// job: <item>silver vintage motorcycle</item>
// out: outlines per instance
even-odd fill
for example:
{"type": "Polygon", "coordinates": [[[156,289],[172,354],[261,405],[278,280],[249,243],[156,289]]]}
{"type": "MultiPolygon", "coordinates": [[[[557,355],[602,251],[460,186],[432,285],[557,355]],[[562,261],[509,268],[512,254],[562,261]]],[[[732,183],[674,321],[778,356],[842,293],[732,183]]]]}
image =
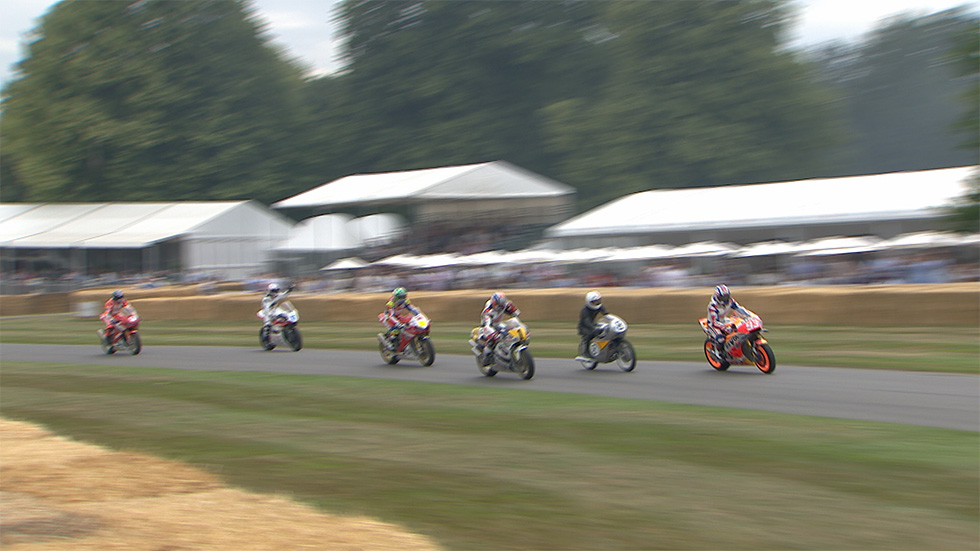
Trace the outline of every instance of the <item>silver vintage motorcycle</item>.
{"type": "Polygon", "coordinates": [[[633,346],[625,337],[628,326],[624,320],[608,313],[597,325],[598,333],[588,344],[588,351],[590,355],[585,355],[586,350],[579,349],[579,355],[574,359],[581,363],[585,369],[592,370],[600,363],[610,363],[615,361],[622,370],[626,372],[633,371],[636,365],[636,358],[633,346]]]}

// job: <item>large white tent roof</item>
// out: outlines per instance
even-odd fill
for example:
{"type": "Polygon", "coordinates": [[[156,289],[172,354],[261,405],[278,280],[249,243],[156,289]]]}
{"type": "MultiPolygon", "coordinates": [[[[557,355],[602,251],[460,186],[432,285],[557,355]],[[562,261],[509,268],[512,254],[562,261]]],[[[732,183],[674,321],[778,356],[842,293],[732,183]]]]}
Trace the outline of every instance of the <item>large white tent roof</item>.
{"type": "Polygon", "coordinates": [[[549,228],[545,234],[552,238],[610,235],[623,235],[678,231],[743,228],[929,218],[935,217],[938,210],[967,193],[968,179],[978,167],[957,167],[932,170],[748,185],[733,185],[704,188],[654,190],[628,195],[549,228]]]}
{"type": "Polygon", "coordinates": [[[517,167],[504,161],[495,161],[486,163],[384,173],[350,175],[333,181],[273,204],[273,208],[311,208],[379,204],[397,202],[418,203],[442,200],[494,199],[513,199],[569,196],[576,192],[569,186],[517,167]]]}
{"type": "Polygon", "coordinates": [[[0,210],[0,247],[19,248],[139,248],[189,233],[207,223],[215,220],[236,209],[258,209],[248,201],[228,202],[117,203],[21,204],[4,204],[0,210]]]}

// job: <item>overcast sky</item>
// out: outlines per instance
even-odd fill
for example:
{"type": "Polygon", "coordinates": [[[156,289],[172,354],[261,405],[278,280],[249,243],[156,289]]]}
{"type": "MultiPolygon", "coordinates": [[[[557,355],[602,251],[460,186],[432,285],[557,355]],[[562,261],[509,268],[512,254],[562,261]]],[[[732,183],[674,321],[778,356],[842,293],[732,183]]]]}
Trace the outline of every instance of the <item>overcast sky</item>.
{"type": "MultiPolygon", "coordinates": [[[[980,0],[791,0],[801,9],[793,37],[793,45],[808,45],[835,39],[854,40],[873,28],[882,18],[908,11],[921,15],[967,4],[980,12],[980,0]]],[[[291,55],[301,60],[315,74],[328,74],[337,68],[337,44],[331,26],[333,0],[253,0],[262,17],[267,20],[275,41],[285,47],[291,55]]],[[[0,5],[0,78],[4,84],[12,77],[12,65],[22,58],[23,35],[37,25],[37,19],[57,2],[52,0],[4,0],[0,5]]],[[[128,1],[124,0],[82,0],[87,1],[128,1]]]]}

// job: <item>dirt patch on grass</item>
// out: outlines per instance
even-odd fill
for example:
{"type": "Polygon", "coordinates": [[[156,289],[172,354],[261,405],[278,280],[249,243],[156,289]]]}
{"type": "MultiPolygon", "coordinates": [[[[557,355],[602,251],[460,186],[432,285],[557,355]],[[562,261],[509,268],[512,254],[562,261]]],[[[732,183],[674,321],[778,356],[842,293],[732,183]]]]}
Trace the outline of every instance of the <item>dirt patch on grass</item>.
{"type": "Polygon", "coordinates": [[[222,486],[213,475],[183,464],[131,453],[117,452],[55,436],[34,425],[0,419],[0,545],[5,551],[54,550],[83,550],[173,551],[205,549],[246,551],[318,549],[343,550],[437,550],[441,548],[423,535],[411,534],[400,527],[368,518],[327,515],[282,497],[254,494],[222,486]]]}

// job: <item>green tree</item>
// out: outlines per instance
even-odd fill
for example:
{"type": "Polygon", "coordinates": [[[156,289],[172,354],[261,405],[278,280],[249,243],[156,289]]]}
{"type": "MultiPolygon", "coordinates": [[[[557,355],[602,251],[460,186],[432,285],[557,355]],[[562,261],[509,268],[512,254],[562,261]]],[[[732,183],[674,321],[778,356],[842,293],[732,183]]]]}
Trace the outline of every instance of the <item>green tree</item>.
{"type": "Polygon", "coordinates": [[[342,3],[340,15],[348,47],[348,74],[341,77],[346,112],[339,115],[355,125],[356,142],[362,146],[359,158],[374,171],[505,159],[534,170],[550,171],[538,111],[544,106],[561,99],[597,92],[604,75],[603,61],[588,37],[597,25],[593,18],[598,4],[585,2],[489,1],[452,2],[422,0],[401,2],[349,1],[342,3]]]}
{"type": "Polygon", "coordinates": [[[597,102],[578,98],[548,106],[550,147],[562,158],[560,176],[567,181],[578,182],[584,207],[646,189],[747,183],[808,177],[821,168],[819,152],[833,142],[836,130],[829,97],[813,83],[807,67],[779,46],[782,29],[788,16],[782,1],[684,1],[676,2],[605,2],[604,26],[608,29],[612,75],[597,102]]]}
{"type": "Polygon", "coordinates": [[[964,8],[945,11],[921,17],[902,15],[888,20],[875,30],[868,39],[855,45],[833,44],[813,52],[823,82],[835,90],[847,122],[848,137],[832,155],[835,168],[826,176],[916,170],[973,164],[977,162],[977,109],[978,99],[977,59],[956,53],[957,44],[968,49],[971,36],[975,50],[978,17],[964,8]],[[962,98],[966,94],[972,114],[964,118],[962,98]],[[972,147],[963,148],[964,132],[972,147]]]}
{"type": "Polygon", "coordinates": [[[42,21],[20,67],[21,76],[4,90],[2,123],[5,149],[11,154],[29,200],[77,200],[278,199],[295,190],[296,183],[306,177],[295,141],[303,137],[301,81],[298,70],[284,60],[268,45],[247,4],[234,0],[147,0],[136,2],[66,1],[56,5],[42,21]]]}

